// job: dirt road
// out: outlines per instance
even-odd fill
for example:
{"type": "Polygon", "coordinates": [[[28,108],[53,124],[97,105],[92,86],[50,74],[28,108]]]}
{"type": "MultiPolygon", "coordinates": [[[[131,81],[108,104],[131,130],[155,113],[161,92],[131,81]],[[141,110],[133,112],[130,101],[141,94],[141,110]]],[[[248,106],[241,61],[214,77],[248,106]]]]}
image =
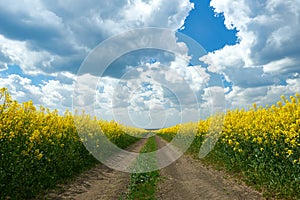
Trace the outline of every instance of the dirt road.
{"type": "MultiPolygon", "coordinates": [[[[118,199],[122,194],[126,192],[128,186],[129,180],[129,173],[122,172],[111,169],[102,164],[100,164],[95,167],[79,175],[71,184],[63,185],[60,189],[52,191],[43,198],[49,199],[53,199],[58,200],[63,199],[86,200],[97,200],[95,199],[104,200],[109,200],[118,199]]],[[[141,139],[136,143],[130,146],[127,150],[133,152],[139,152],[144,145],[147,139],[141,139]]],[[[124,161],[122,162],[132,162],[132,160],[124,161]]]]}
{"type": "MultiPolygon", "coordinates": [[[[170,200],[178,200],[182,199],[189,200],[195,199],[196,200],[243,200],[256,200],[263,199],[261,195],[257,192],[252,190],[244,185],[233,180],[225,179],[222,172],[215,171],[206,167],[198,160],[196,160],[187,155],[183,155],[180,159],[165,168],[160,170],[160,174],[163,179],[159,184],[157,190],[157,199],[170,200]]],[[[157,137],[158,149],[167,144],[161,139],[157,137]]]]}
{"type": "MultiPolygon", "coordinates": [[[[198,160],[196,160],[187,155],[185,155],[167,167],[160,170],[160,174],[162,179],[159,183],[157,189],[157,199],[161,199],[165,200],[172,199],[178,200],[183,199],[187,200],[193,199],[202,200],[245,200],[254,200],[263,199],[261,194],[230,178],[224,178],[224,173],[213,170],[206,167],[198,160]]],[[[55,190],[46,195],[45,198],[50,199],[64,199],[87,200],[96,200],[94,199],[105,200],[118,199],[123,193],[123,197],[127,191],[129,180],[129,174],[111,169],[103,165],[99,164],[94,168],[78,176],[73,183],[63,186],[61,190],[55,190]]],[[[128,150],[136,152],[139,152],[146,140],[144,139],[131,146],[128,150]]],[[[162,148],[167,143],[157,136],[156,139],[158,148],[162,148]]],[[[166,155],[163,155],[161,161],[167,160],[173,155],[167,152],[166,155]]]]}

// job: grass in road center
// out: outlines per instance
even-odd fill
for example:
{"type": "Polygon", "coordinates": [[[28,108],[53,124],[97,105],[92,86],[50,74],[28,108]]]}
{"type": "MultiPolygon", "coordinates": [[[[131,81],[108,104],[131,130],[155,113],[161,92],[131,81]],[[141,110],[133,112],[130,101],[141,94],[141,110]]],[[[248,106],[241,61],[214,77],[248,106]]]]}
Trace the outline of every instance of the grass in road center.
{"type": "MultiPolygon", "coordinates": [[[[126,197],[127,198],[122,197],[119,199],[155,199],[156,186],[158,181],[159,176],[159,172],[157,169],[156,171],[141,173],[131,173],[130,178],[129,191],[126,197]]],[[[140,154],[137,159],[135,168],[144,168],[146,167],[151,169],[156,168],[156,161],[155,154],[152,156],[146,158],[141,154],[140,154]]],[[[152,152],[156,150],[157,150],[156,142],[154,137],[150,137],[140,152],[141,153],[145,153],[152,152]]]]}

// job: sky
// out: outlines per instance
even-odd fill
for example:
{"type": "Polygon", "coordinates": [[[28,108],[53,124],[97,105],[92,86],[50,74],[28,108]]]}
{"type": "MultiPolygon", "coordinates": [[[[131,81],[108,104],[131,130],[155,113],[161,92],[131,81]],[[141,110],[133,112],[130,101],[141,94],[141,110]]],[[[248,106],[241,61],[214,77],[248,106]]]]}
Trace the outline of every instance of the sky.
{"type": "Polygon", "coordinates": [[[113,0],[109,1],[91,0],[86,1],[72,0],[37,0],[25,1],[12,0],[8,2],[0,1],[0,87],[7,87],[13,98],[19,102],[32,100],[36,106],[42,105],[51,109],[57,109],[62,113],[67,109],[72,110],[80,104],[92,105],[92,113],[103,119],[114,120],[128,125],[146,128],[153,128],[170,126],[178,123],[203,119],[217,111],[239,108],[248,109],[253,103],[264,106],[273,104],[280,100],[281,95],[290,96],[300,91],[300,0],[271,0],[267,1],[223,0],[113,0]],[[118,56],[108,65],[104,67],[106,57],[101,56],[110,51],[114,55],[121,49],[130,49],[133,45],[140,46],[146,42],[155,46],[168,47],[167,49],[147,48],[132,50],[118,56]],[[101,49],[101,45],[107,41],[114,45],[117,39],[121,39],[118,48],[101,49]],[[94,70],[79,73],[89,61],[95,65],[94,70]],[[150,41],[144,38],[152,31],[148,27],[159,28],[150,41]],[[78,91],[78,80],[81,80],[82,91],[78,91]],[[142,28],[146,29],[146,33],[139,34],[142,28]],[[105,68],[104,73],[98,73],[105,68]],[[86,91],[84,95],[79,92],[86,91]]]}

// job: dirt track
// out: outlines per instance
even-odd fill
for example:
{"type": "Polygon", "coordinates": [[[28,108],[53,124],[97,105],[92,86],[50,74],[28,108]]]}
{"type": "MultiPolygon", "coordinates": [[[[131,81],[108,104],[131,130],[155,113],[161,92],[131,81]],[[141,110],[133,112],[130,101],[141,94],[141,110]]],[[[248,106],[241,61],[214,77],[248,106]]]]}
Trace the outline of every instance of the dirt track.
{"type": "MultiPolygon", "coordinates": [[[[213,170],[206,167],[198,160],[196,160],[187,155],[185,155],[167,167],[159,171],[163,180],[159,181],[156,198],[159,199],[183,199],[188,200],[193,199],[202,200],[222,200],[226,199],[235,200],[252,200],[263,199],[261,194],[252,190],[238,181],[228,178],[224,179],[224,173],[213,170]]],[[[103,165],[99,164],[94,168],[78,176],[73,183],[62,186],[60,190],[52,191],[44,197],[50,199],[65,199],[88,200],[92,200],[96,199],[103,200],[119,199],[121,195],[126,193],[129,181],[129,174],[110,169],[103,165]]],[[[129,151],[139,152],[146,140],[142,140],[128,148],[129,151]]],[[[158,149],[167,144],[166,142],[157,137],[158,149]]],[[[164,156],[168,159],[169,153],[164,156]]]]}
{"type": "MultiPolygon", "coordinates": [[[[244,185],[233,180],[225,179],[222,172],[215,171],[206,167],[198,160],[196,160],[187,155],[183,155],[180,159],[160,171],[160,173],[163,179],[158,186],[157,199],[172,200],[178,200],[182,199],[189,200],[195,199],[200,200],[226,200],[224,199],[233,200],[256,200],[263,199],[261,195],[257,192],[252,190],[244,185]]],[[[159,148],[167,144],[159,138],[157,138],[158,149],[159,148]]]]}
{"type": "MultiPolygon", "coordinates": [[[[43,198],[50,199],[57,199],[55,200],[63,199],[86,200],[95,200],[97,199],[102,200],[106,200],[119,199],[120,196],[126,192],[128,186],[129,180],[129,173],[122,172],[111,169],[104,165],[100,164],[92,169],[85,172],[77,177],[71,184],[63,185],[60,189],[52,191],[43,198]]],[[[142,139],[128,148],[126,150],[138,153],[145,143],[147,139],[142,139]]],[[[128,162],[132,162],[130,159],[128,162]]]]}

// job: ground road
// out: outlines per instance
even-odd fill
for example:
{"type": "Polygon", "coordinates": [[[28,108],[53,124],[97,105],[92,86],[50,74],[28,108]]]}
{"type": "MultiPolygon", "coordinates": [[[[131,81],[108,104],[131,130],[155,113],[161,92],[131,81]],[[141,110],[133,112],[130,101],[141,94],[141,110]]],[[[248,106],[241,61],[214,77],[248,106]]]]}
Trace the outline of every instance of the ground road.
{"type": "MultiPolygon", "coordinates": [[[[195,199],[200,200],[247,200],[254,200],[263,199],[261,194],[244,185],[242,182],[226,176],[223,172],[216,171],[205,166],[198,160],[193,159],[188,155],[183,155],[181,158],[167,167],[160,170],[160,176],[163,178],[158,183],[156,198],[166,200],[182,199],[189,200],[195,199]]],[[[123,194],[127,192],[130,174],[110,169],[103,165],[100,164],[75,178],[73,182],[69,184],[61,186],[61,189],[51,191],[44,197],[48,199],[64,199],[87,200],[96,200],[94,199],[105,200],[118,199],[123,194]]],[[[129,151],[139,152],[147,140],[143,139],[128,148],[129,151]]],[[[159,149],[167,143],[160,138],[156,136],[157,145],[159,149]]]]}

